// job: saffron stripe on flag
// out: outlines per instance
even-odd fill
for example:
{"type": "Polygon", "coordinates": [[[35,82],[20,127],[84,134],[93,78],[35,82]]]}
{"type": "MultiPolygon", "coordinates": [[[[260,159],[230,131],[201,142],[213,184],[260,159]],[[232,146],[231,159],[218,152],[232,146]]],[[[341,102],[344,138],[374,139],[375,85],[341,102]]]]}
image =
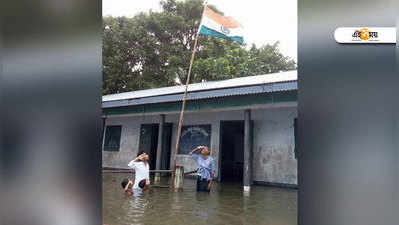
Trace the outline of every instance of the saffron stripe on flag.
{"type": "Polygon", "coordinates": [[[241,27],[241,26],[235,19],[231,17],[227,17],[219,14],[207,7],[205,7],[205,9],[204,16],[209,18],[210,19],[223,26],[229,28],[234,28],[241,27]]]}

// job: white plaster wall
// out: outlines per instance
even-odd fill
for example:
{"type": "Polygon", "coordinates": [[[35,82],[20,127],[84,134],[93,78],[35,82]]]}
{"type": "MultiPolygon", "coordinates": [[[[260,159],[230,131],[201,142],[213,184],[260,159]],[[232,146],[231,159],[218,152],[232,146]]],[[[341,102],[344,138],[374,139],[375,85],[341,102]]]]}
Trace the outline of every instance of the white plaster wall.
{"type": "Polygon", "coordinates": [[[129,117],[121,117],[107,118],[105,124],[106,126],[111,125],[121,125],[122,127],[121,135],[120,152],[104,151],[102,156],[103,162],[103,167],[122,168],[128,168],[127,165],[129,161],[135,158],[138,152],[140,132],[141,124],[150,123],[159,123],[159,117],[155,116],[133,116],[129,117]]]}
{"type": "Polygon", "coordinates": [[[280,108],[282,109],[260,110],[252,110],[252,118],[254,121],[254,133],[253,156],[253,180],[259,181],[288,184],[297,184],[297,161],[295,158],[294,149],[295,145],[294,134],[294,119],[297,115],[297,108],[280,108]]]}
{"type": "MultiPolygon", "coordinates": [[[[285,107],[281,108],[253,109],[251,114],[254,121],[253,168],[253,177],[255,181],[259,181],[289,184],[297,184],[297,161],[294,156],[294,134],[293,121],[297,114],[296,107],[285,107]]],[[[127,163],[136,156],[139,144],[139,139],[140,125],[146,123],[159,123],[159,115],[153,115],[151,116],[142,116],[114,117],[106,119],[106,125],[122,125],[121,146],[119,152],[111,152],[103,151],[103,167],[127,168],[127,163]]],[[[211,124],[211,155],[216,161],[216,175],[219,171],[219,146],[220,124],[220,120],[243,120],[244,116],[243,109],[220,112],[190,112],[185,114],[184,125],[188,125],[211,124]]],[[[173,150],[175,145],[177,129],[178,114],[168,114],[165,118],[166,123],[173,123],[171,147],[172,151],[171,160],[173,159],[173,150]]],[[[195,162],[187,155],[178,155],[177,160],[177,164],[183,164],[185,171],[190,171],[196,168],[195,162]]]]}

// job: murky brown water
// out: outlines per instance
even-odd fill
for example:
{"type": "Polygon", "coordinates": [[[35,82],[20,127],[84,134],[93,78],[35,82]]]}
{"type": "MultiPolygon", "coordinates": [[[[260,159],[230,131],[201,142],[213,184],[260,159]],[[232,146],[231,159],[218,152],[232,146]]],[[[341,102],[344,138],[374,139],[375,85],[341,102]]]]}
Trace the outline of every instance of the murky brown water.
{"type": "MultiPolygon", "coordinates": [[[[232,184],[216,183],[211,193],[197,193],[195,190],[195,180],[185,179],[184,191],[176,193],[170,192],[168,188],[152,188],[150,192],[136,197],[126,197],[120,185],[121,181],[127,174],[103,174],[103,223],[111,225],[164,225],[200,225],[204,224],[209,225],[253,225],[257,224],[268,225],[297,225],[297,190],[275,188],[259,186],[253,186],[249,197],[242,194],[242,187],[238,184],[232,184]]],[[[167,184],[168,180],[164,178],[161,183],[167,184]]]]}

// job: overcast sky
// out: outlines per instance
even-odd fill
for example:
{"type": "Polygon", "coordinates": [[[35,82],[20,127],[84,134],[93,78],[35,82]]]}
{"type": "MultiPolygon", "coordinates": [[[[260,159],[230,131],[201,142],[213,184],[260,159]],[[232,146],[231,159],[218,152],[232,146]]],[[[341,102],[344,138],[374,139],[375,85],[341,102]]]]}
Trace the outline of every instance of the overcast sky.
{"type": "MultiPolygon", "coordinates": [[[[208,0],[208,4],[214,5],[226,15],[231,16],[241,23],[244,27],[245,31],[244,38],[245,43],[250,44],[254,43],[258,46],[265,44],[272,44],[277,41],[280,41],[280,49],[283,54],[293,58],[297,63],[297,0],[245,0],[241,1],[235,0],[208,0]]],[[[138,13],[151,9],[154,11],[160,11],[159,0],[103,0],[103,16],[111,15],[114,16],[123,16],[132,17],[138,13]]]]}

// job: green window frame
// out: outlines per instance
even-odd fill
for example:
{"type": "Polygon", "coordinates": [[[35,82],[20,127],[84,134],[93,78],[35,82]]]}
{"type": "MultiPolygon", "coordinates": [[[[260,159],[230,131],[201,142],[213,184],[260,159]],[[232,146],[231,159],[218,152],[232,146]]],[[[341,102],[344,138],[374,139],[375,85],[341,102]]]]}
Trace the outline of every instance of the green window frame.
{"type": "Polygon", "coordinates": [[[104,145],[103,150],[106,151],[118,151],[120,150],[120,146],[121,134],[122,126],[120,125],[113,125],[111,126],[106,126],[105,137],[104,141],[104,145]]]}

